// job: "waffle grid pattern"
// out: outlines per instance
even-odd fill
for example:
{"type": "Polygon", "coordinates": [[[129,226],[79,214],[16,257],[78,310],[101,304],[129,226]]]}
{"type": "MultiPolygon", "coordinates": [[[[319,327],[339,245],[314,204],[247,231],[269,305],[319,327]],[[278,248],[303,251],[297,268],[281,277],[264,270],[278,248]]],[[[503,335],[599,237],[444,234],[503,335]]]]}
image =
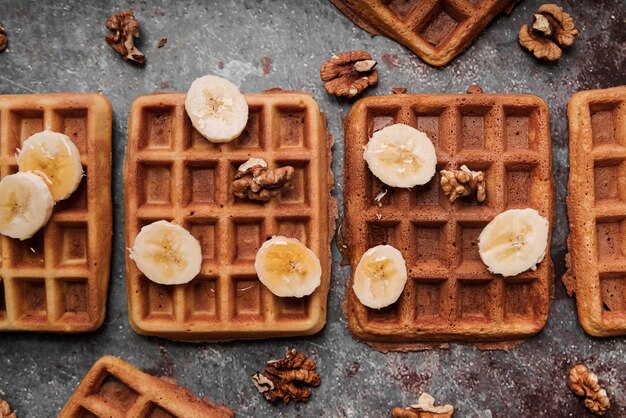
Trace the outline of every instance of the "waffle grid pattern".
{"type": "Polygon", "coordinates": [[[352,13],[347,16],[356,14],[366,22],[363,26],[371,26],[404,44],[428,63],[435,65],[445,65],[457,55],[477,36],[493,17],[513,5],[514,1],[498,0],[335,0],[330,0],[341,10],[349,9],[352,13]]]}
{"type": "Polygon", "coordinates": [[[0,330],[72,332],[87,331],[97,328],[104,319],[110,257],[110,242],[102,242],[99,237],[111,235],[111,211],[110,188],[111,166],[111,107],[103,96],[92,94],[51,94],[40,95],[0,96],[0,177],[18,172],[15,155],[22,142],[32,134],[48,129],[67,134],[78,147],[86,176],[70,198],[57,204],[47,225],[32,238],[23,242],[0,235],[0,330]]]}
{"type": "Polygon", "coordinates": [[[347,301],[349,326],[355,336],[368,342],[408,343],[463,340],[488,341],[519,339],[538,332],[546,322],[552,285],[551,262],[547,259],[536,269],[508,279],[491,274],[480,260],[477,243],[480,232],[494,216],[507,209],[533,207],[551,222],[553,215],[549,118],[545,103],[533,96],[480,95],[398,95],[362,100],[354,106],[346,122],[346,184],[345,189],[347,236],[353,272],[363,252],[376,245],[389,244],[401,250],[407,263],[410,278],[399,301],[380,311],[362,306],[349,286],[347,301]],[[487,201],[482,205],[457,200],[452,205],[439,187],[439,174],[425,186],[409,189],[393,189],[383,184],[371,174],[362,156],[363,147],[375,131],[394,123],[404,123],[426,132],[435,144],[438,158],[437,170],[466,164],[473,170],[483,170],[486,175],[487,201]]]}
{"type": "Polygon", "coordinates": [[[589,91],[576,94],[571,100],[569,109],[571,162],[569,207],[572,236],[576,238],[570,245],[570,256],[573,260],[579,318],[586,331],[597,336],[626,335],[626,185],[623,180],[626,176],[626,86],[612,89],[589,91]]]}
{"type": "Polygon", "coordinates": [[[126,165],[126,220],[127,242],[131,244],[142,226],[161,219],[173,221],[187,228],[202,244],[203,262],[200,276],[186,285],[164,286],[151,282],[141,274],[132,260],[127,262],[127,286],[131,321],[137,332],[180,339],[213,340],[311,334],[317,332],[325,322],[326,299],[330,278],[328,235],[328,149],[324,118],[310,95],[294,93],[246,95],[250,110],[248,126],[242,135],[230,144],[211,145],[191,125],[184,108],[184,94],[146,96],[134,102],[126,165]],[[298,238],[320,256],[323,268],[322,286],[305,298],[277,298],[259,282],[254,267],[256,251],[267,238],[275,234],[298,238]],[[233,197],[230,186],[239,166],[250,157],[264,158],[270,166],[290,165],[296,168],[291,188],[284,189],[279,197],[264,203],[257,203],[233,197]]]}
{"type": "Polygon", "coordinates": [[[148,375],[136,369],[129,364],[111,356],[106,356],[98,360],[85,377],[60,414],[58,418],[119,418],[130,417],[134,418],[215,417],[225,418],[232,415],[227,408],[195,399],[190,392],[171,383],[148,375]]]}

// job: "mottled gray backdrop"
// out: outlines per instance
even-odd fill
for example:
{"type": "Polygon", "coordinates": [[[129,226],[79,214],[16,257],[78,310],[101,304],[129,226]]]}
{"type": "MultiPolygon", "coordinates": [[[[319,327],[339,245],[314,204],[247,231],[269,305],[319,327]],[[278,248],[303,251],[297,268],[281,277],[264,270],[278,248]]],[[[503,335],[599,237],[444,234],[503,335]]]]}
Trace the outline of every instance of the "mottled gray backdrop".
{"type": "Polygon", "coordinates": [[[540,64],[517,44],[517,30],[542,3],[537,0],[525,0],[508,16],[498,17],[470,48],[444,69],[431,68],[406,49],[383,37],[373,38],[355,26],[326,1],[269,0],[191,1],[36,1],[0,0],[0,17],[10,37],[10,48],[0,56],[0,93],[101,92],[111,101],[114,110],[113,151],[114,245],[106,324],[96,333],[73,336],[0,333],[0,398],[5,398],[17,409],[19,417],[55,417],[94,360],[105,353],[116,355],[154,374],[172,376],[198,394],[229,405],[239,417],[283,416],[298,417],[385,417],[392,407],[412,403],[418,391],[428,391],[438,400],[456,405],[458,417],[577,417],[587,415],[581,403],[565,386],[569,367],[582,360],[598,373],[615,406],[608,416],[626,417],[626,338],[594,339],[584,334],[577,321],[574,301],[568,298],[559,277],[563,274],[567,225],[565,201],[568,166],[566,103],[577,90],[626,84],[626,0],[568,0],[559,2],[573,14],[582,35],[557,64],[540,64]],[[333,159],[335,193],[341,204],[343,143],[340,124],[351,103],[326,95],[317,73],[323,61],[338,51],[366,48],[379,63],[380,84],[366,91],[368,95],[388,94],[390,87],[401,86],[417,93],[463,93],[472,82],[481,85],[486,92],[532,93],[543,97],[550,105],[556,190],[557,216],[551,252],[556,268],[556,294],[546,329],[511,352],[486,352],[470,347],[453,345],[449,350],[385,355],[351,339],[340,309],[350,269],[340,266],[338,253],[333,245],[333,272],[327,327],[315,337],[265,341],[191,345],[135,335],[127,321],[124,263],[125,252],[122,166],[130,104],[135,97],[157,91],[185,91],[193,79],[209,72],[232,80],[248,93],[274,87],[310,90],[328,115],[329,128],[336,138],[333,159]],[[271,358],[281,355],[291,345],[315,357],[323,380],[308,403],[272,406],[265,402],[250,383],[249,376],[271,358]],[[133,66],[119,58],[104,44],[105,22],[110,14],[128,6],[134,9],[141,25],[140,49],[148,57],[145,69],[133,66]],[[167,46],[157,50],[159,38],[168,38],[167,46]]]}

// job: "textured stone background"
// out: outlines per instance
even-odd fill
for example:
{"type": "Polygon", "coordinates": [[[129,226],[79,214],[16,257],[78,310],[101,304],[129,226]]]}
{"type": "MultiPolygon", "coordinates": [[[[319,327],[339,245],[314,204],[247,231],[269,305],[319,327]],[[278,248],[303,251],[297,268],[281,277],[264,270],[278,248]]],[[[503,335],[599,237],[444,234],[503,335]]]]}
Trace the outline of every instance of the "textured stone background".
{"type": "Polygon", "coordinates": [[[624,338],[594,339],[584,334],[576,318],[574,301],[568,298],[559,277],[563,274],[567,226],[565,202],[568,166],[566,103],[577,90],[626,84],[626,1],[569,0],[560,2],[572,13],[582,33],[579,39],[557,64],[540,64],[517,45],[517,31],[542,2],[525,0],[510,15],[497,18],[469,49],[444,69],[432,69],[407,50],[384,37],[370,38],[325,1],[270,0],[190,1],[38,1],[0,0],[0,17],[10,35],[10,48],[0,56],[0,93],[88,92],[101,91],[111,101],[114,111],[114,248],[106,324],[96,334],[67,336],[14,333],[0,335],[0,398],[6,398],[23,417],[54,417],[94,361],[103,354],[116,354],[152,374],[172,376],[198,394],[229,405],[239,417],[281,416],[368,417],[388,416],[390,407],[412,403],[418,391],[428,391],[438,400],[456,405],[459,417],[571,417],[590,416],[565,384],[569,367],[580,361],[587,363],[606,385],[614,406],[608,417],[626,417],[626,351],[624,338]],[[413,93],[463,93],[472,82],[481,85],[486,92],[534,93],[546,99],[551,109],[557,213],[551,252],[556,268],[556,294],[546,329],[511,352],[484,352],[471,347],[453,345],[449,350],[384,355],[350,339],[340,308],[350,269],[339,266],[339,254],[333,246],[334,265],[327,326],[316,337],[252,342],[191,345],[138,336],[129,327],[126,310],[124,263],[125,250],[122,166],[130,104],[135,97],[157,91],[185,91],[193,79],[208,72],[228,78],[249,93],[277,86],[310,91],[328,114],[329,128],[336,138],[332,164],[336,175],[335,192],[341,203],[343,146],[340,122],[351,103],[325,95],[318,73],[321,63],[337,51],[366,48],[379,61],[380,83],[366,94],[387,94],[392,86],[405,86],[413,93]],[[312,355],[318,362],[323,381],[308,404],[271,407],[255,391],[248,378],[269,359],[282,355],[289,345],[312,355]],[[134,8],[141,24],[140,50],[147,55],[147,65],[141,69],[123,61],[104,44],[105,21],[112,12],[128,7],[134,8]],[[165,48],[156,49],[160,38],[169,38],[165,48]]]}

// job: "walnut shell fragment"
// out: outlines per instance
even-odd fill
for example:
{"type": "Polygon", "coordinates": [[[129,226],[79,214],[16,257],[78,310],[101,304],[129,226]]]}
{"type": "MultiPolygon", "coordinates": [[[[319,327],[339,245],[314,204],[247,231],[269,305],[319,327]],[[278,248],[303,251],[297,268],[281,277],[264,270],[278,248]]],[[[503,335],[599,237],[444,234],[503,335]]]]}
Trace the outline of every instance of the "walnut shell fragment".
{"type": "Polygon", "coordinates": [[[599,385],[597,375],[589,370],[584,364],[578,364],[570,370],[568,383],[571,390],[579,396],[585,396],[584,404],[591,412],[597,415],[605,415],[611,405],[606,390],[599,385]]]}
{"type": "Polygon", "coordinates": [[[273,403],[281,401],[287,403],[292,400],[297,401],[307,401],[311,395],[311,390],[301,385],[308,384],[315,387],[319,386],[321,381],[319,374],[315,373],[316,367],[316,363],[310,358],[306,358],[303,354],[299,353],[294,349],[289,349],[285,357],[279,360],[269,361],[265,367],[264,373],[256,373],[252,375],[252,380],[254,385],[265,398],[267,400],[273,403]]]}
{"type": "Polygon", "coordinates": [[[10,406],[8,402],[4,400],[0,400],[0,418],[17,418],[17,416],[15,412],[11,412],[11,410],[10,406]]]}
{"type": "Polygon", "coordinates": [[[552,61],[560,59],[562,55],[562,51],[561,47],[568,47],[572,45],[579,33],[575,26],[572,16],[565,12],[558,6],[554,4],[544,4],[539,9],[537,13],[533,15],[533,24],[531,28],[526,24],[521,27],[519,33],[519,41],[522,46],[532,52],[537,58],[552,61]]]}
{"type": "Polygon", "coordinates": [[[368,52],[364,51],[351,51],[336,54],[324,63],[320,70],[321,79],[325,82],[324,87],[329,94],[351,98],[355,96],[371,85],[375,85],[378,80],[378,74],[375,68],[377,62],[373,60],[368,52]]]}
{"type": "Polygon", "coordinates": [[[134,38],[139,38],[139,24],[136,19],[132,10],[125,10],[109,17],[106,23],[106,28],[113,32],[105,37],[107,44],[115,51],[122,56],[123,60],[128,60],[140,64],[144,64],[145,60],[145,56],[134,46],[134,38]]]}
{"type": "Polygon", "coordinates": [[[428,393],[422,393],[418,400],[418,404],[403,408],[396,407],[391,412],[392,418],[451,418],[454,413],[454,407],[451,405],[446,405],[434,406],[435,399],[428,393]]]}
{"type": "Polygon", "coordinates": [[[237,197],[244,199],[259,201],[266,201],[279,195],[283,187],[288,185],[294,174],[294,168],[290,166],[286,166],[273,169],[268,168],[267,164],[264,160],[257,158],[252,158],[240,166],[232,184],[232,193],[237,197]]]}

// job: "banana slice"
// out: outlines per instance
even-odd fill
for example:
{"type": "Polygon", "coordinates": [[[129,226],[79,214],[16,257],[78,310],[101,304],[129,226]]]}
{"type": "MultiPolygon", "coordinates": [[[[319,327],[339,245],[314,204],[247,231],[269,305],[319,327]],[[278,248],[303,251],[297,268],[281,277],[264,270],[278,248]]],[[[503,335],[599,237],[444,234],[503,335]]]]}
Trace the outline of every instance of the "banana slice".
{"type": "Polygon", "coordinates": [[[311,294],[321,284],[321,266],[320,261],[316,254],[297,239],[280,236],[274,236],[263,244],[256,254],[255,261],[255,269],[260,281],[275,295],[281,297],[303,297],[311,294]]]}
{"type": "Polygon", "coordinates": [[[480,257],[492,273],[508,276],[514,276],[530,269],[535,270],[537,264],[541,262],[545,255],[548,242],[549,222],[533,209],[512,209],[498,214],[483,230],[480,235],[478,244],[480,257]]]}
{"type": "Polygon", "coordinates": [[[380,245],[371,248],[363,254],[355,271],[353,289],[357,297],[363,305],[371,308],[378,309],[391,305],[397,301],[404,289],[407,279],[407,272],[405,260],[399,250],[389,245],[380,245]]]}
{"type": "Polygon", "coordinates": [[[161,220],[143,227],[135,239],[134,245],[130,251],[130,258],[134,260],[137,266],[147,278],[156,283],[167,285],[174,285],[188,283],[198,275],[201,269],[202,259],[201,246],[197,239],[181,226],[167,221],[161,220]]]}
{"type": "Polygon", "coordinates": [[[31,237],[49,221],[54,204],[52,194],[43,179],[37,175],[29,172],[6,175],[0,182],[0,234],[13,238],[23,240],[31,237]]]}
{"type": "Polygon", "coordinates": [[[227,80],[217,76],[207,75],[197,79],[192,83],[186,96],[185,107],[193,125],[208,141],[216,143],[228,142],[239,136],[247,125],[248,117],[248,104],[236,85],[227,80]]]}
{"type": "Polygon", "coordinates": [[[68,136],[60,133],[47,130],[34,134],[25,140],[17,158],[17,162],[20,172],[30,171],[41,176],[48,185],[55,202],[68,198],[77,188],[83,176],[83,170],[78,149],[68,136]]]}
{"type": "Polygon", "coordinates": [[[435,149],[431,141],[425,133],[404,124],[394,124],[374,133],[365,148],[364,157],[372,173],[384,183],[393,187],[407,188],[425,184],[432,179],[435,174],[437,159],[435,149]]]}

